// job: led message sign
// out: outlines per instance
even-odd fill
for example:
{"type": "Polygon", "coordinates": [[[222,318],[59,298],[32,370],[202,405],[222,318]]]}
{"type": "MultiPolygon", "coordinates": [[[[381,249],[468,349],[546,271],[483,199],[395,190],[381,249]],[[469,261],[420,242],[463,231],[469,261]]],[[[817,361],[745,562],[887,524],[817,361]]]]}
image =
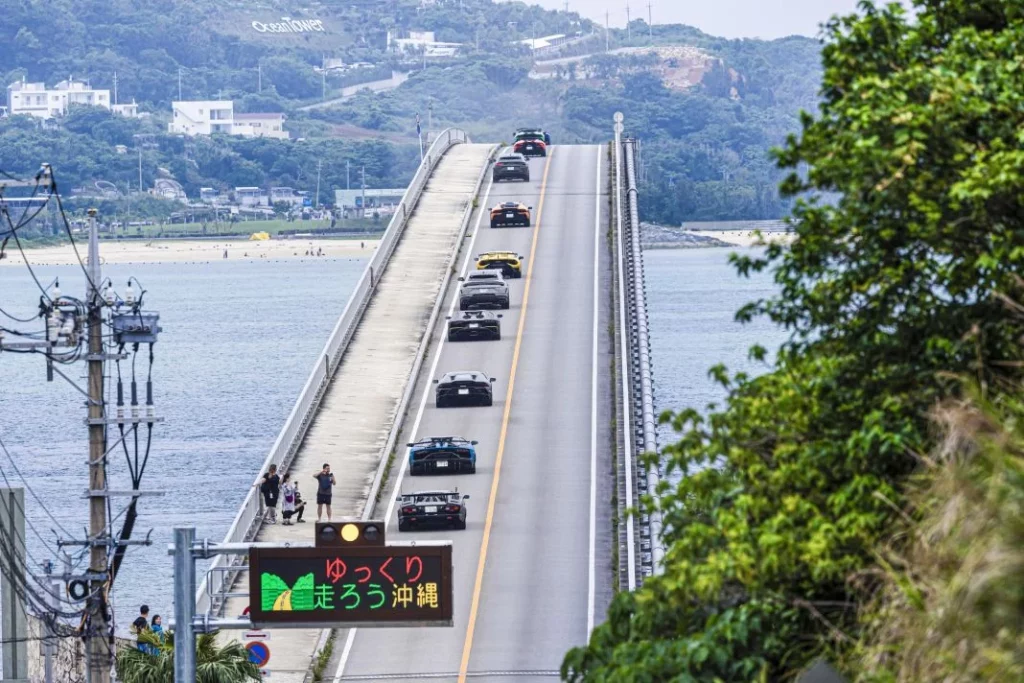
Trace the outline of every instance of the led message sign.
{"type": "Polygon", "coordinates": [[[250,579],[250,619],[256,627],[280,625],[301,626],[451,626],[453,610],[452,547],[450,543],[428,543],[357,547],[252,548],[249,555],[250,579]]]}

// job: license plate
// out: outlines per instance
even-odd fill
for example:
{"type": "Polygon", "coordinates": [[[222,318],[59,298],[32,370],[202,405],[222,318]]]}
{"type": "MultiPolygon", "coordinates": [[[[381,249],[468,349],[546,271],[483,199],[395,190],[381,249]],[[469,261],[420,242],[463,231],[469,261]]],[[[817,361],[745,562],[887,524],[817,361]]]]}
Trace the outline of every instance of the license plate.
{"type": "Polygon", "coordinates": [[[437,461],[436,463],[436,467],[439,468],[444,468],[448,467],[448,462],[446,461],[437,461]]]}
{"type": "Polygon", "coordinates": [[[506,213],[506,218],[514,218],[514,213],[506,213]]]}
{"type": "Polygon", "coordinates": [[[480,324],[476,323],[470,323],[469,326],[469,328],[478,328],[480,324]]]}
{"type": "Polygon", "coordinates": [[[468,395],[469,393],[469,389],[467,388],[460,388],[458,391],[458,395],[468,395]]]}
{"type": "Polygon", "coordinates": [[[425,513],[436,513],[438,508],[436,507],[438,506],[425,506],[424,509],[425,513]]]}

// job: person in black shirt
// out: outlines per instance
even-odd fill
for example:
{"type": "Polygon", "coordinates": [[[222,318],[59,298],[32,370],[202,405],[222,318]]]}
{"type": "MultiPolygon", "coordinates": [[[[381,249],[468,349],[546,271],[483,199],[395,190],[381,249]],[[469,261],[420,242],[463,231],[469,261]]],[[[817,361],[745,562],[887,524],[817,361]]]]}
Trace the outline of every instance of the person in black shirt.
{"type": "Polygon", "coordinates": [[[332,514],[331,506],[332,492],[332,488],[336,482],[334,475],[330,471],[330,466],[325,462],[321,471],[313,475],[318,482],[317,499],[317,522],[321,520],[323,507],[326,506],[327,518],[330,522],[332,514]]]}
{"type": "MultiPolygon", "coordinates": [[[[140,615],[132,622],[131,629],[137,637],[150,628],[148,619],[149,609],[148,605],[143,604],[140,608],[140,615]]],[[[140,650],[144,649],[144,645],[137,642],[137,645],[140,650]]]]}
{"type": "Polygon", "coordinates": [[[260,486],[260,490],[263,495],[265,505],[268,511],[268,523],[272,524],[276,524],[277,519],[276,508],[278,500],[280,487],[280,478],[277,473],[277,469],[276,465],[272,464],[268,467],[268,472],[263,475],[263,480],[260,486]]]}

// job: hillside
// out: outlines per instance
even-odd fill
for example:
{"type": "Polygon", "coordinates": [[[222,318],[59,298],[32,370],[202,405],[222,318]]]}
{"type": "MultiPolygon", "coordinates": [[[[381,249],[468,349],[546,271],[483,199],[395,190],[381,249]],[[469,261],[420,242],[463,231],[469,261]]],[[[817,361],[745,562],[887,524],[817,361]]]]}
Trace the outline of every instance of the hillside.
{"type": "Polygon", "coordinates": [[[119,101],[136,100],[150,119],[126,120],[99,111],[75,112],[47,131],[22,116],[0,120],[0,169],[28,174],[43,160],[53,164],[66,189],[107,179],[126,190],[138,187],[137,136],[150,140],[142,151],[143,185],[150,188],[159,168],[169,169],[192,197],[204,186],[283,185],[312,191],[319,161],[328,192],[347,184],[347,164],[365,166],[370,187],[402,186],[411,176],[418,158],[414,117],[432,108],[433,130],[459,125],[480,139],[506,139],[513,128],[524,123],[545,125],[558,142],[600,142],[609,138],[612,112],[624,111],[629,131],[645,140],[644,218],[666,224],[695,220],[778,218],[789,209],[775,191],[780,178],[767,152],[797,128],[798,110],[815,108],[820,71],[817,42],[807,39],[726,41],[683,26],[656,26],[652,43],[645,30],[612,31],[608,54],[601,33],[567,48],[580,54],[537,64],[515,39],[553,33],[588,33],[595,27],[575,15],[514,3],[468,0],[421,6],[419,0],[356,0],[302,3],[193,0],[52,0],[21,0],[8,6],[0,30],[0,71],[7,84],[21,78],[51,84],[70,75],[113,90],[115,72],[119,101]],[[292,141],[248,140],[218,136],[187,141],[166,134],[170,100],[178,98],[179,80],[183,99],[232,98],[238,111],[286,112],[292,141]],[[459,58],[408,63],[387,48],[387,31],[434,31],[438,40],[465,43],[459,58]],[[338,96],[344,86],[390,75],[393,68],[416,68],[404,84],[390,92],[363,93],[319,110],[299,111],[302,106],[338,96]],[[369,66],[322,76],[316,70],[325,58],[369,66]],[[61,36],[58,49],[47,36],[61,36]],[[134,151],[119,155],[117,144],[134,151]]]}

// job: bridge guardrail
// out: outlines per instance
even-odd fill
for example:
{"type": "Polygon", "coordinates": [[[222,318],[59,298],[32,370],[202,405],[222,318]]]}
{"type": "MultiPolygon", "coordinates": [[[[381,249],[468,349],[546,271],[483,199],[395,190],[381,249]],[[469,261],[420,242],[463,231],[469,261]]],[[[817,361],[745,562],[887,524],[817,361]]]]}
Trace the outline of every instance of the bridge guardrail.
{"type": "MultiPolygon", "coordinates": [[[[330,378],[336,370],[369,302],[378,282],[437,163],[453,145],[469,142],[468,135],[462,129],[449,128],[439,134],[426,153],[387,228],[376,251],[368,263],[288,417],[255,479],[255,485],[271,463],[278,464],[279,470],[286,470],[297,452],[327,388],[330,378]]],[[[239,572],[245,569],[243,556],[219,555],[211,564],[196,594],[197,613],[218,612],[224,602],[218,597],[229,590],[239,572]]],[[[252,486],[224,539],[224,543],[249,542],[255,537],[263,511],[262,497],[257,486],[252,486]]]]}
{"type": "MultiPolygon", "coordinates": [[[[633,410],[637,455],[650,452],[657,453],[657,417],[655,411],[650,342],[639,218],[635,140],[628,139],[622,143],[625,176],[626,219],[623,224],[628,242],[623,253],[628,265],[628,291],[621,292],[630,310],[631,369],[630,378],[633,390],[633,410]]],[[[641,538],[641,562],[645,575],[661,572],[664,553],[662,538],[662,521],[660,512],[654,510],[649,517],[648,541],[641,538]],[[649,544],[649,551],[644,548],[649,544]]],[[[638,464],[636,469],[638,490],[652,493],[656,491],[661,477],[660,467],[646,468],[638,464]]]]}

